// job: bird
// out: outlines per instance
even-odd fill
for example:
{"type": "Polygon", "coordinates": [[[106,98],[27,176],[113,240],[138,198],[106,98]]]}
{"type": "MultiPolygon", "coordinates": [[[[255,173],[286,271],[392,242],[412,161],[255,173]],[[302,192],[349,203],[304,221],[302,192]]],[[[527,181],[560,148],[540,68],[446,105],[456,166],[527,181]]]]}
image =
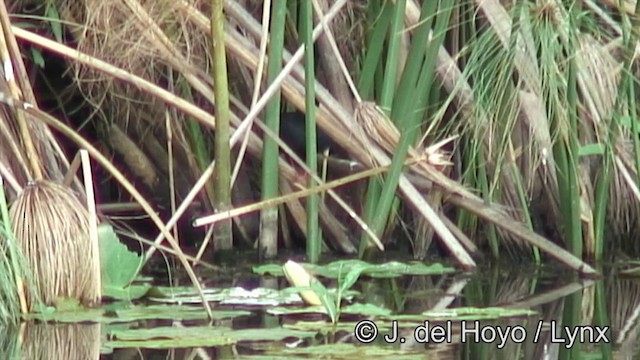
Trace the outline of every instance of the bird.
{"type": "MultiPolygon", "coordinates": [[[[306,158],[305,115],[302,111],[297,110],[295,111],[281,113],[279,135],[283,142],[286,144],[302,159],[306,158]]],[[[323,130],[316,126],[316,143],[318,153],[323,153],[327,150],[333,150],[335,143],[323,130]]]]}

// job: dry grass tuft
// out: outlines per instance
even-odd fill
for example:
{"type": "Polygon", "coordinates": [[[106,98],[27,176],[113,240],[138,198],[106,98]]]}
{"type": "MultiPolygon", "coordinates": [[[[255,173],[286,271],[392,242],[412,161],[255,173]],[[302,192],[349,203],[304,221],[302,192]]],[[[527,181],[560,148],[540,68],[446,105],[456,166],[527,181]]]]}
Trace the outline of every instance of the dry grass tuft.
{"type": "Polygon", "coordinates": [[[13,232],[32,273],[32,286],[27,293],[28,308],[32,309],[38,299],[49,305],[53,305],[59,297],[74,298],[86,305],[92,305],[99,301],[101,296],[99,260],[99,250],[89,238],[89,214],[73,192],[66,187],[47,181],[36,181],[26,186],[10,208],[10,216],[13,232]]]}

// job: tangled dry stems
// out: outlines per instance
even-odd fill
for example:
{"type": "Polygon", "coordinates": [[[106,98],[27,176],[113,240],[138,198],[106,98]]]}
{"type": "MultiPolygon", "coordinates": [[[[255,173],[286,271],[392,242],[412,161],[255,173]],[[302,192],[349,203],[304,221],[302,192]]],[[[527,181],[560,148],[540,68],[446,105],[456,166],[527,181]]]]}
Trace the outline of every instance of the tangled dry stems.
{"type": "MultiPolygon", "coordinates": [[[[205,74],[208,66],[206,34],[201,29],[197,29],[180,11],[175,11],[177,5],[171,2],[163,1],[152,2],[142,1],[138,4],[145,12],[131,12],[137,3],[132,1],[114,2],[105,2],[88,0],[81,3],[63,2],[69,6],[68,14],[84,27],[79,47],[83,51],[101,58],[106,59],[119,66],[153,81],[164,80],[166,69],[173,66],[176,70],[175,56],[179,53],[187,59],[188,72],[197,69],[205,74]],[[161,42],[154,42],[141,35],[148,27],[143,19],[145,14],[167,35],[174,47],[170,49],[163,48],[161,42]],[[84,14],[85,9],[92,9],[84,14]]],[[[88,89],[87,93],[99,98],[110,92],[122,94],[119,99],[113,99],[109,107],[117,109],[118,114],[113,115],[118,121],[127,121],[132,118],[145,118],[137,115],[135,110],[153,108],[156,104],[151,100],[143,106],[134,103],[132,99],[141,99],[140,94],[80,67],[78,76],[84,88],[88,89]],[[103,81],[93,81],[96,77],[103,81]]],[[[379,110],[369,104],[360,110],[361,123],[369,135],[388,153],[392,153],[399,141],[399,132],[379,110]]],[[[524,179],[528,185],[538,178],[534,168],[526,173],[531,177],[524,179]]],[[[189,1],[192,7],[202,9],[204,3],[200,1],[189,1]]],[[[528,166],[536,167],[541,163],[536,159],[530,159],[528,166]]],[[[591,66],[598,77],[600,66],[591,66]]],[[[516,208],[516,199],[505,202],[516,208]]],[[[586,59],[597,65],[600,59],[586,59]]],[[[143,121],[138,121],[137,126],[144,126],[143,121]]],[[[436,152],[433,162],[439,161],[436,152]]],[[[512,193],[508,198],[517,199],[512,193]]],[[[339,32],[346,35],[349,31],[339,32]]],[[[424,155],[418,148],[417,153],[424,155]]],[[[622,198],[619,195],[611,198],[622,198]]],[[[356,61],[346,61],[351,64],[356,61]]]]}

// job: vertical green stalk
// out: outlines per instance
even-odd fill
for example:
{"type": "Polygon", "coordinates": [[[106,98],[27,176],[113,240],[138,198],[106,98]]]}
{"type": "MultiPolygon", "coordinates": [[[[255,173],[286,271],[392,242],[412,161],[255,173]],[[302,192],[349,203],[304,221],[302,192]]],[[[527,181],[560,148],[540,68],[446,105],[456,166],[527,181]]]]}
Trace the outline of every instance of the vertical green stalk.
{"type": "MultiPolygon", "coordinates": [[[[617,301],[612,299],[611,299],[606,290],[602,278],[596,282],[594,295],[595,299],[594,312],[594,321],[593,325],[598,326],[602,328],[611,326],[609,315],[608,306],[610,301],[617,301]]],[[[603,342],[598,344],[601,351],[601,360],[608,360],[613,359],[613,345],[609,342],[603,342]]],[[[611,337],[611,331],[607,332],[611,337]]]]}
{"type": "Polygon", "coordinates": [[[401,40],[403,35],[404,17],[406,4],[406,0],[396,0],[395,2],[389,37],[389,43],[385,67],[385,71],[380,99],[380,105],[382,109],[387,110],[391,108],[396,88],[396,76],[398,72],[399,56],[399,52],[401,44],[401,40]]]}
{"type": "MultiPolygon", "coordinates": [[[[483,195],[485,202],[489,202],[493,196],[490,190],[487,168],[486,167],[487,161],[484,147],[482,145],[478,145],[478,151],[476,157],[478,163],[478,182],[480,186],[480,190],[483,195]]],[[[490,223],[486,224],[487,228],[487,234],[488,242],[492,255],[495,259],[499,259],[500,255],[500,251],[499,242],[495,225],[490,223]]]]}
{"type": "MultiPolygon", "coordinates": [[[[515,162],[512,162],[510,167],[515,186],[523,217],[529,229],[533,231],[534,229],[528,204],[527,196],[523,177],[518,166],[515,162]]],[[[540,250],[534,246],[532,251],[533,253],[534,261],[537,265],[541,263],[541,259],[540,250]]],[[[515,151],[512,148],[511,151],[515,151]]]]}
{"type": "MultiPolygon", "coordinates": [[[[567,105],[569,124],[569,130],[567,134],[566,150],[565,151],[567,163],[567,171],[565,179],[567,180],[566,188],[568,191],[569,202],[567,204],[570,211],[566,213],[570,216],[567,223],[570,225],[567,234],[570,248],[574,256],[582,258],[583,241],[582,232],[580,198],[580,189],[578,175],[579,158],[578,157],[578,105],[577,88],[577,67],[575,49],[578,47],[572,46],[577,40],[575,33],[569,35],[569,46],[566,50],[570,57],[569,62],[567,85],[567,105]]],[[[573,14],[569,17],[577,22],[580,15],[578,12],[579,1],[573,4],[573,14]]],[[[573,30],[579,28],[579,24],[574,24],[573,30]]],[[[561,146],[566,146],[561,142],[561,146]]]]}
{"type": "MultiPolygon", "coordinates": [[[[364,214],[364,220],[370,224],[372,224],[372,217],[375,212],[378,205],[378,201],[382,187],[381,179],[378,177],[374,177],[369,180],[367,186],[367,190],[365,195],[364,214]]],[[[370,242],[366,240],[368,235],[363,233],[360,244],[359,249],[359,256],[362,258],[364,255],[367,248],[371,246],[370,242]]],[[[374,230],[374,233],[380,238],[380,234],[374,230]]]]}
{"type": "MultiPolygon", "coordinates": [[[[564,304],[562,320],[562,326],[571,329],[576,328],[582,324],[583,320],[582,315],[583,293],[582,291],[577,291],[564,298],[564,304]]],[[[559,352],[558,359],[567,360],[581,359],[584,357],[581,353],[583,347],[580,341],[575,341],[572,347],[559,346],[559,352]]]]}
{"type": "Polygon", "coordinates": [[[453,6],[450,2],[441,1],[436,23],[433,29],[427,27],[432,22],[425,22],[427,16],[433,14],[429,8],[430,2],[424,2],[421,14],[421,27],[414,40],[423,41],[412,44],[412,50],[405,69],[407,76],[403,73],[402,79],[398,93],[415,94],[422,94],[418,98],[406,96],[400,97],[393,103],[392,116],[399,118],[404,116],[405,120],[401,129],[401,136],[398,146],[395,151],[389,173],[386,177],[380,198],[371,222],[374,233],[380,235],[389,216],[399,179],[403,169],[403,165],[410,147],[416,139],[417,130],[420,126],[428,100],[434,74],[434,70],[438,48],[442,44],[453,6]],[[428,47],[426,40],[430,30],[433,30],[433,38],[428,47]],[[418,79],[417,84],[413,85],[414,79],[418,79]],[[421,62],[423,66],[418,66],[421,62]]]}
{"type": "Polygon", "coordinates": [[[23,277],[22,268],[19,264],[20,252],[14,240],[9,218],[8,205],[4,189],[2,178],[0,176],[0,225],[3,225],[0,229],[0,244],[5,245],[0,247],[0,326],[18,323],[20,312],[20,296],[17,281],[23,277]]]}
{"type": "MultiPolygon", "coordinates": [[[[304,38],[305,48],[305,56],[304,60],[305,70],[305,90],[306,124],[306,162],[313,175],[317,174],[317,152],[315,108],[315,74],[314,53],[313,30],[313,11],[311,1],[303,0],[301,6],[301,33],[304,38]]],[[[311,263],[317,263],[321,252],[321,242],[318,211],[319,203],[319,195],[315,194],[308,197],[306,204],[307,220],[307,254],[308,258],[311,263]]],[[[308,176],[308,184],[309,188],[319,185],[314,179],[315,176],[308,176]]]]}
{"type": "Polygon", "coordinates": [[[358,91],[363,99],[371,99],[373,96],[374,81],[383,50],[385,36],[391,21],[391,15],[393,10],[393,6],[390,1],[385,1],[385,4],[379,17],[375,13],[369,15],[375,15],[375,26],[370,37],[358,84],[358,91]]]}
{"type": "MultiPolygon", "coordinates": [[[[368,40],[366,54],[360,74],[358,89],[363,99],[372,99],[374,96],[374,85],[379,74],[380,66],[386,34],[390,25],[394,8],[391,2],[385,0],[384,5],[381,9],[379,16],[377,12],[373,11],[373,6],[369,10],[369,17],[375,24],[372,32],[368,40]]],[[[373,177],[369,182],[367,192],[365,196],[366,201],[364,208],[364,214],[372,214],[376,205],[375,196],[380,190],[379,179],[373,177]]],[[[362,241],[359,251],[361,257],[366,249],[368,241],[362,241]]]]}
{"type": "Polygon", "coordinates": [[[297,26],[300,22],[305,20],[301,20],[300,16],[304,16],[302,14],[298,15],[299,12],[298,9],[302,2],[300,2],[296,0],[297,1],[287,1],[287,11],[289,18],[289,23],[294,25],[293,26],[293,27],[297,26]]]}
{"type": "MultiPolygon", "coordinates": [[[[230,136],[230,115],[227,70],[226,55],[224,41],[225,34],[224,29],[223,0],[212,0],[211,25],[213,64],[213,73],[215,104],[216,127],[215,134],[215,148],[216,170],[214,179],[215,201],[216,211],[227,211],[231,205],[231,199],[230,176],[231,172],[230,157],[230,146],[229,142],[230,136]]],[[[232,226],[230,218],[215,225],[215,248],[228,249],[233,247],[232,226]]]]}
{"type": "Polygon", "coordinates": [[[613,155],[609,149],[609,145],[605,145],[608,147],[604,150],[602,167],[596,179],[595,195],[594,228],[595,243],[594,256],[595,263],[599,263],[602,261],[604,252],[605,228],[608,225],[605,223],[609,198],[609,187],[611,183],[612,171],[612,160],[613,155]]]}
{"type": "MultiPolygon", "coordinates": [[[[461,144],[465,144],[467,145],[461,148],[461,163],[464,164],[463,170],[460,176],[462,184],[467,185],[479,183],[479,174],[481,163],[477,152],[479,137],[475,136],[472,134],[462,134],[461,139],[461,144]]],[[[466,211],[460,209],[456,211],[456,223],[458,227],[472,238],[477,235],[478,229],[478,218],[466,211]]]]}
{"type": "MultiPolygon", "coordinates": [[[[189,117],[185,123],[187,131],[189,146],[195,158],[199,171],[204,172],[211,162],[211,150],[209,144],[206,140],[203,128],[199,122],[189,117]]],[[[215,192],[213,183],[207,182],[205,185],[205,190],[211,206],[215,208],[215,192]]],[[[184,81],[180,80],[180,85],[178,86],[181,90],[184,97],[189,100],[193,100],[190,86],[184,81]]]]}
{"type": "MultiPolygon", "coordinates": [[[[429,1],[423,3],[421,10],[419,21],[419,26],[413,36],[411,45],[405,66],[400,79],[397,94],[394,99],[391,116],[398,128],[401,132],[407,128],[407,124],[414,114],[413,112],[408,112],[415,108],[415,98],[417,82],[421,74],[420,72],[424,62],[429,42],[429,35],[431,30],[436,31],[433,27],[438,1],[429,1]]],[[[423,94],[423,98],[430,98],[430,92],[427,94],[423,94]]],[[[418,131],[411,131],[417,137],[418,131]]],[[[432,71],[429,68],[425,71],[432,71]]]]}
{"type": "MultiPolygon", "coordinates": [[[[286,1],[276,1],[272,3],[271,15],[270,36],[268,54],[267,82],[272,83],[282,69],[282,59],[284,40],[285,21],[287,12],[286,1]]],[[[262,171],[262,199],[266,200],[277,196],[279,181],[278,165],[279,151],[275,140],[265,135],[263,142],[262,171]]],[[[270,207],[262,210],[261,217],[260,254],[267,258],[274,257],[277,253],[278,207],[270,207]]],[[[265,124],[275,134],[279,134],[280,117],[281,93],[279,89],[267,106],[265,112],[265,124]]]]}
{"type": "MultiPolygon", "coordinates": [[[[381,94],[380,107],[384,110],[390,109],[393,101],[393,95],[396,89],[396,77],[399,60],[399,50],[404,22],[404,16],[406,0],[397,0],[393,6],[393,10],[391,20],[391,27],[389,33],[389,43],[386,60],[381,94]]],[[[381,185],[378,180],[372,179],[368,185],[364,209],[365,209],[365,219],[372,220],[378,206],[378,198],[380,197],[381,185]]],[[[362,255],[367,247],[371,244],[363,238],[360,247],[360,254],[362,255]]],[[[377,236],[380,236],[386,224],[375,224],[369,221],[375,228],[382,229],[375,232],[377,236]]]]}

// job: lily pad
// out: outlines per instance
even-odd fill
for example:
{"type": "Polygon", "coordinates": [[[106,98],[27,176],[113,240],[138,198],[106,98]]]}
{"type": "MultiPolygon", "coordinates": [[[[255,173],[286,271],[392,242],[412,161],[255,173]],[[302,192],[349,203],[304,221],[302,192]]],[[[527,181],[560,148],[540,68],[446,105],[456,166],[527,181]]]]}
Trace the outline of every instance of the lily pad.
{"type": "MultiPolygon", "coordinates": [[[[357,268],[362,275],[378,278],[389,278],[407,275],[432,275],[456,272],[454,268],[444,266],[438,263],[428,265],[422,262],[412,262],[404,263],[395,261],[379,264],[373,264],[359,260],[338,260],[325,265],[318,265],[303,263],[302,265],[310,272],[315,275],[327,278],[336,279],[340,276],[346,276],[352,269],[357,268]]],[[[284,276],[282,265],[274,264],[268,264],[254,267],[253,271],[258,274],[263,275],[284,276]]]]}
{"type": "MultiPolygon", "coordinates": [[[[135,306],[114,311],[117,318],[121,321],[133,321],[147,319],[161,319],[186,320],[207,319],[207,313],[202,307],[179,305],[181,306],[171,305],[163,305],[135,306]]],[[[221,311],[215,310],[212,313],[212,318],[216,320],[235,318],[241,316],[251,315],[249,311],[237,310],[221,311]]]]}
{"type": "Polygon", "coordinates": [[[107,224],[101,224],[98,228],[98,234],[100,241],[101,269],[103,296],[118,299],[136,299],[142,297],[147,292],[150,287],[149,285],[131,285],[132,282],[138,270],[142,263],[142,258],[135,253],[129,250],[125,245],[120,242],[111,225],[107,224]]]}
{"type": "MultiPolygon", "coordinates": [[[[370,304],[353,304],[344,307],[340,311],[341,314],[359,315],[366,316],[392,316],[390,309],[383,308],[370,304]]],[[[274,315],[311,314],[315,313],[322,314],[326,314],[326,309],[322,306],[309,306],[302,308],[278,307],[266,309],[267,313],[274,315]]]]}
{"type": "MultiPolygon", "coordinates": [[[[284,353],[299,356],[305,355],[312,358],[340,358],[338,359],[362,358],[373,359],[371,358],[385,359],[389,358],[398,359],[416,359],[418,354],[415,352],[404,351],[390,346],[376,346],[372,345],[362,346],[346,343],[335,344],[312,346],[284,350],[284,353]]],[[[418,358],[425,358],[423,354],[418,358]]]]}
{"type": "Polygon", "coordinates": [[[39,312],[30,313],[22,315],[23,319],[28,320],[37,320],[49,322],[75,323],[78,322],[104,322],[108,320],[104,316],[104,310],[100,308],[89,308],[79,307],[71,309],[69,308],[62,310],[51,307],[49,307],[39,312]]]}
{"type": "MultiPolygon", "coordinates": [[[[250,290],[238,287],[223,289],[203,289],[204,297],[206,301],[229,305],[271,306],[285,305],[290,304],[301,304],[302,300],[295,290],[291,289],[277,290],[266,288],[257,288],[250,290]]],[[[149,292],[148,297],[152,301],[168,303],[201,303],[202,300],[193,287],[182,287],[178,288],[164,287],[155,287],[149,292]]]]}
{"type": "Polygon", "coordinates": [[[421,315],[430,319],[457,320],[478,320],[495,319],[507,317],[530,316],[537,314],[536,311],[528,309],[510,309],[498,307],[477,308],[475,307],[462,307],[460,308],[454,308],[435,311],[427,311],[422,313],[421,315]]]}
{"type": "Polygon", "coordinates": [[[121,330],[115,329],[108,333],[111,340],[107,342],[107,347],[114,348],[179,348],[205,346],[220,346],[232,344],[243,341],[279,341],[289,337],[305,338],[314,336],[316,332],[303,331],[283,328],[255,329],[234,330],[229,328],[223,327],[199,326],[201,327],[158,327],[151,329],[127,329],[121,330]]]}

